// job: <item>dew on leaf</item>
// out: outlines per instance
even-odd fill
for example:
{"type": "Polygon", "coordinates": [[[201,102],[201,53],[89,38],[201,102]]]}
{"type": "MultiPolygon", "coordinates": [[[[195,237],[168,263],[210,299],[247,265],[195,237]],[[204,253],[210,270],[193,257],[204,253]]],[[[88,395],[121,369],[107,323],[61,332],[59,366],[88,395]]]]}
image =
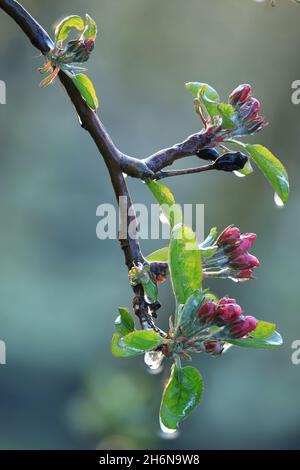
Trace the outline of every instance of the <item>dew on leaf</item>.
{"type": "Polygon", "coordinates": [[[274,201],[276,206],[280,208],[284,207],[284,203],[280,197],[276,192],[274,195],[274,201]]]}

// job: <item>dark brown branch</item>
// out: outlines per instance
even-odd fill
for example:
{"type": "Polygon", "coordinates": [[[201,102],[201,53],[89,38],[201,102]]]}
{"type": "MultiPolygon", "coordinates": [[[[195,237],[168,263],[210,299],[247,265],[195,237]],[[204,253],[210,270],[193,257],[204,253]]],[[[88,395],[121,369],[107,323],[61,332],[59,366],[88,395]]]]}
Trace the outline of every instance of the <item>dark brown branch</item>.
{"type": "Polygon", "coordinates": [[[160,172],[156,174],[157,179],[159,180],[168,177],[179,176],[192,174],[204,172],[215,169],[213,164],[209,164],[201,167],[190,168],[166,171],[160,171],[160,172]]]}
{"type": "MultiPolygon", "coordinates": [[[[142,179],[156,178],[155,173],[160,172],[162,168],[172,164],[177,159],[193,155],[206,145],[211,145],[214,137],[212,132],[208,129],[199,133],[192,135],[183,142],[167,149],[162,150],[144,160],[140,160],[124,155],[117,149],[98,116],[87,104],[70,78],[60,70],[59,77],[76,110],[82,127],[88,131],[102,155],[108,169],[118,204],[120,196],[125,196],[127,200],[127,209],[130,209],[130,215],[126,214],[126,228],[130,224],[132,229],[136,224],[136,217],[128,189],[122,173],[126,172],[130,176],[142,179]]],[[[45,56],[54,46],[53,42],[47,33],[31,15],[15,0],[0,0],[0,6],[9,16],[13,18],[33,44],[45,56]]],[[[127,234],[127,238],[119,241],[124,252],[126,264],[129,270],[136,261],[142,261],[143,257],[137,239],[127,234]]],[[[144,300],[142,286],[137,286],[134,290],[136,295],[135,302],[136,310],[143,326],[155,329],[148,307],[144,300]]]]}

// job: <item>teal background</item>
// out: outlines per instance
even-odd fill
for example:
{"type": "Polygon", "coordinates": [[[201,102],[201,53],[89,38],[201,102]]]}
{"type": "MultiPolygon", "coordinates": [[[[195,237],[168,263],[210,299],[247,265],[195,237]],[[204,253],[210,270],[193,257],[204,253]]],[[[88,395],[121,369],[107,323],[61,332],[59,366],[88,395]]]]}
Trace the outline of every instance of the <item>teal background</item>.
{"type": "MultiPolygon", "coordinates": [[[[96,237],[96,207],[102,203],[115,203],[105,166],[88,134],[81,130],[73,109],[59,84],[40,91],[37,69],[44,61],[17,27],[4,13],[0,12],[0,78],[7,84],[7,105],[0,105],[0,200],[1,207],[0,258],[0,337],[7,345],[7,365],[0,367],[0,449],[61,449],[102,448],[223,449],[300,448],[300,367],[291,363],[291,343],[300,337],[299,294],[299,196],[299,147],[300,106],[291,104],[291,83],[300,78],[299,46],[300,42],[300,7],[289,1],[278,0],[276,8],[249,0],[76,0],[50,1],[24,0],[24,4],[49,32],[56,20],[68,15],[89,13],[98,23],[100,33],[88,68],[101,102],[100,115],[118,146],[126,153],[142,158],[199,130],[199,122],[193,111],[192,100],[184,88],[184,82],[198,80],[212,84],[224,99],[238,83],[251,83],[270,125],[250,140],[268,146],[285,164],[290,174],[291,198],[284,211],[275,207],[272,190],[258,170],[243,180],[224,173],[187,176],[170,180],[170,186],[180,203],[204,203],[206,232],[215,224],[221,229],[231,223],[259,234],[253,252],[262,262],[255,281],[240,285],[220,281],[209,284],[218,294],[234,296],[248,313],[277,324],[285,342],[282,348],[271,352],[232,349],[219,360],[200,356],[193,359],[204,377],[205,387],[202,404],[182,426],[177,440],[165,440],[160,436],[157,416],[163,381],[167,375],[168,363],[163,375],[149,376],[141,359],[123,361],[110,356],[110,342],[118,306],[130,306],[132,297],[122,256],[117,240],[99,241],[96,237]]],[[[168,283],[161,290],[160,325],[165,328],[174,306],[168,283]]],[[[129,183],[135,202],[154,202],[144,185],[132,179],[129,183]]],[[[144,253],[160,246],[159,242],[144,241],[144,253]]]]}

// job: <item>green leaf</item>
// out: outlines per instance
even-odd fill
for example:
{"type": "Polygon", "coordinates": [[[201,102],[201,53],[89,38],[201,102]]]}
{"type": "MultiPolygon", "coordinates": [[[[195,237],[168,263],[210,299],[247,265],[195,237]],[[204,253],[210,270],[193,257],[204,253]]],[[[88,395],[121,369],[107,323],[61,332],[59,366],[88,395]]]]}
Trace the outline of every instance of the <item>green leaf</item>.
{"type": "Polygon", "coordinates": [[[195,235],[191,228],[182,225],[178,225],[172,230],[169,249],[169,267],[174,294],[178,304],[184,304],[192,293],[196,290],[201,290],[202,286],[202,273],[201,254],[199,250],[197,240],[195,235]]]}
{"type": "Polygon", "coordinates": [[[259,321],[255,329],[247,338],[225,340],[228,342],[237,346],[261,349],[274,349],[282,345],[283,341],[281,335],[275,331],[277,325],[267,322],[259,321]]]}
{"type": "Polygon", "coordinates": [[[189,326],[193,323],[196,318],[198,312],[203,301],[204,297],[202,291],[199,290],[195,290],[190,296],[187,300],[181,312],[181,314],[178,323],[183,329],[189,326]]]}
{"type": "Polygon", "coordinates": [[[169,380],[163,393],[160,411],[160,418],[162,425],[169,429],[176,429],[178,424],[192,412],[199,403],[200,401],[203,389],[203,380],[198,370],[190,366],[178,369],[175,364],[172,367],[171,375],[169,380]]]}
{"type": "Polygon", "coordinates": [[[236,174],[238,176],[246,176],[250,175],[253,171],[253,168],[249,160],[248,160],[242,169],[238,171],[235,171],[234,174],[236,174]]]}
{"type": "Polygon", "coordinates": [[[147,261],[150,262],[168,262],[169,252],[169,247],[164,247],[162,248],[157,250],[146,256],[147,261]]]}
{"type": "Polygon", "coordinates": [[[218,248],[218,246],[217,245],[208,247],[206,248],[201,248],[201,244],[199,247],[199,250],[201,254],[202,259],[204,258],[208,259],[214,256],[218,248]]]}
{"type": "Polygon", "coordinates": [[[190,82],[186,84],[187,90],[191,92],[195,97],[195,98],[199,99],[201,103],[205,108],[210,116],[212,117],[219,114],[218,108],[219,102],[220,104],[220,99],[219,95],[215,89],[209,85],[205,83],[197,82],[190,82]]]}
{"type": "Polygon", "coordinates": [[[215,241],[217,238],[217,229],[218,228],[215,227],[211,228],[210,232],[206,239],[199,245],[200,249],[203,250],[208,247],[212,247],[211,246],[215,241]]]}
{"type": "Polygon", "coordinates": [[[127,308],[119,308],[119,315],[115,321],[115,325],[118,332],[123,336],[124,336],[134,331],[134,321],[127,308]]]}
{"type": "Polygon", "coordinates": [[[71,29],[76,29],[80,31],[82,31],[85,27],[83,19],[80,16],[74,15],[65,18],[56,26],[55,33],[55,44],[59,41],[63,41],[67,38],[69,33],[71,29]]]}
{"type": "Polygon", "coordinates": [[[84,74],[79,74],[75,76],[71,76],[72,80],[87,103],[89,107],[95,110],[98,108],[99,104],[94,87],[90,79],[84,74]]]}
{"type": "Polygon", "coordinates": [[[82,35],[82,39],[91,39],[95,40],[95,39],[97,35],[97,25],[95,21],[87,14],[86,15],[86,25],[82,35]]]}
{"type": "Polygon", "coordinates": [[[151,303],[149,304],[154,303],[157,301],[158,293],[158,288],[154,281],[151,279],[149,274],[146,276],[142,276],[141,279],[141,283],[144,289],[144,293],[146,302],[151,303]]]}
{"type": "Polygon", "coordinates": [[[234,109],[230,104],[220,103],[217,108],[219,113],[222,118],[222,126],[223,128],[231,130],[236,128],[236,126],[233,120],[232,121],[232,117],[234,113],[234,109]]]}
{"type": "Polygon", "coordinates": [[[122,338],[119,334],[115,334],[112,339],[111,351],[114,356],[126,358],[129,357],[134,357],[156,348],[163,343],[164,340],[159,334],[152,330],[141,330],[137,331],[133,331],[122,338]]]}
{"type": "Polygon", "coordinates": [[[180,206],[176,204],[175,199],[172,193],[168,187],[158,181],[148,180],[147,185],[160,206],[163,213],[166,216],[172,228],[175,224],[182,223],[182,211],[180,206]]]}
{"type": "Polygon", "coordinates": [[[289,184],[287,171],[281,162],[266,148],[261,145],[257,144],[253,145],[247,144],[246,147],[247,150],[257,165],[264,174],[274,189],[276,194],[280,197],[284,204],[288,201],[289,189],[289,184]]]}

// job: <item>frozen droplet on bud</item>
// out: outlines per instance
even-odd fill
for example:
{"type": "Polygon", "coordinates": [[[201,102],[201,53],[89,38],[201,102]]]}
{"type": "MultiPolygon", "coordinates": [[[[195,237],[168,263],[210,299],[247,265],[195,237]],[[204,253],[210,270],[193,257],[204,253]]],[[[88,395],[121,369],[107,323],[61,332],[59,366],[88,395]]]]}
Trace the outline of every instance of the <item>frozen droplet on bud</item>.
{"type": "Polygon", "coordinates": [[[122,174],[125,180],[128,176],[127,173],[125,173],[123,172],[122,174]]]}
{"type": "Polygon", "coordinates": [[[238,171],[234,171],[233,173],[238,177],[242,178],[246,176],[246,175],[238,171]]]}
{"type": "Polygon", "coordinates": [[[177,438],[179,434],[178,429],[172,429],[165,426],[162,422],[161,417],[159,420],[161,432],[161,437],[165,438],[166,439],[173,439],[177,438]]]}
{"type": "Polygon", "coordinates": [[[224,346],[223,350],[223,354],[229,350],[233,345],[229,343],[225,343],[224,346]]]}
{"type": "Polygon", "coordinates": [[[161,365],[164,358],[164,356],[161,351],[150,351],[145,353],[144,357],[144,361],[151,371],[151,372],[160,373],[162,369],[161,365]]]}
{"type": "Polygon", "coordinates": [[[284,203],[280,197],[276,192],[274,195],[274,201],[276,206],[280,208],[284,207],[284,203]]]}
{"type": "Polygon", "coordinates": [[[160,212],[160,214],[159,218],[161,223],[164,224],[169,224],[169,221],[165,214],[162,212],[160,212]]]}

